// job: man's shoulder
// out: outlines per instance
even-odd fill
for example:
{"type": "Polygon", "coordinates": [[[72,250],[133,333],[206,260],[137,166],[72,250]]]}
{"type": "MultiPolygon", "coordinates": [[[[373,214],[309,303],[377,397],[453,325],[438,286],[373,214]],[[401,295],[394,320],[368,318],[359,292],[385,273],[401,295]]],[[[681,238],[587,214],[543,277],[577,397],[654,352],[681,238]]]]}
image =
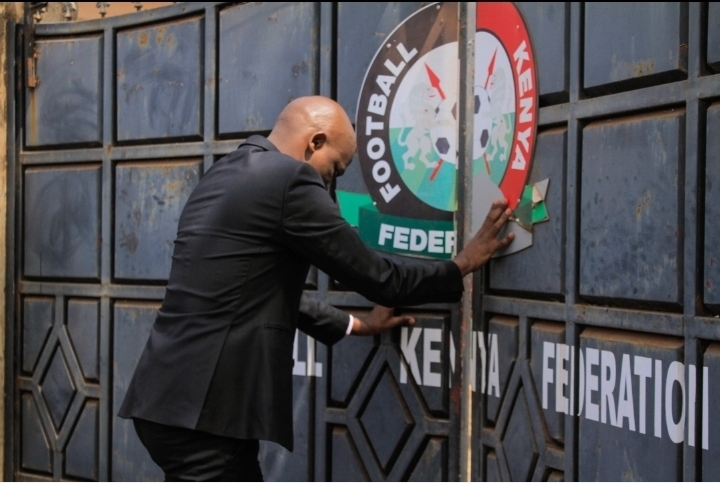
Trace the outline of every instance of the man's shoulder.
{"type": "Polygon", "coordinates": [[[303,162],[277,151],[249,150],[243,152],[242,147],[228,156],[230,164],[234,161],[239,162],[243,164],[243,168],[255,174],[271,177],[275,180],[284,184],[292,183],[293,181],[297,181],[304,185],[306,183],[323,185],[322,179],[317,171],[310,164],[303,162]]]}

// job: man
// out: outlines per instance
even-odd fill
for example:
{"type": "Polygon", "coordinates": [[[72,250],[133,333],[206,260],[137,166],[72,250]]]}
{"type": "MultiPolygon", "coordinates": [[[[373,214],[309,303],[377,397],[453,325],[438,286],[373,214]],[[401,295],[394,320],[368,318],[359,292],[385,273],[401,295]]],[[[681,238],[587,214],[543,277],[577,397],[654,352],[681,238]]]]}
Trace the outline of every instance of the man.
{"type": "MultiPolygon", "coordinates": [[[[482,267],[496,250],[510,243],[512,236],[499,241],[496,237],[510,215],[503,202],[496,201],[482,229],[452,261],[396,263],[383,258],[365,246],[356,233],[341,217],[326,189],[334,177],[344,174],[357,148],[353,128],[344,110],[332,100],[315,96],[293,100],[280,115],[269,137],[253,136],[209,170],[192,193],[181,215],[166,295],[118,416],[133,419],[140,439],[169,479],[194,479],[258,480],[262,478],[257,459],[259,439],[274,441],[292,450],[292,353],[295,327],[329,345],[345,336],[348,320],[341,311],[303,299],[303,313],[298,315],[302,291],[310,263],[373,302],[386,306],[459,301],[463,290],[462,277],[482,267]]],[[[408,319],[392,317],[391,310],[378,307],[365,319],[354,319],[349,330],[355,334],[377,334],[408,319]]]]}

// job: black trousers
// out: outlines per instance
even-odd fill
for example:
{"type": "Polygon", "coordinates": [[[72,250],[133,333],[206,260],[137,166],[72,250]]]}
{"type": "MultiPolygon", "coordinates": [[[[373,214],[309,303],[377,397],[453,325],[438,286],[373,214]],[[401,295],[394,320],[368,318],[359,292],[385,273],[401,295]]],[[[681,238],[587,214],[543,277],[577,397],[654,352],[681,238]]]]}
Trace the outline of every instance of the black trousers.
{"type": "Polygon", "coordinates": [[[165,481],[264,481],[258,460],[259,444],[258,440],[248,440],[219,436],[195,430],[164,425],[140,419],[133,419],[137,434],[153,460],[165,472],[165,481]]]}

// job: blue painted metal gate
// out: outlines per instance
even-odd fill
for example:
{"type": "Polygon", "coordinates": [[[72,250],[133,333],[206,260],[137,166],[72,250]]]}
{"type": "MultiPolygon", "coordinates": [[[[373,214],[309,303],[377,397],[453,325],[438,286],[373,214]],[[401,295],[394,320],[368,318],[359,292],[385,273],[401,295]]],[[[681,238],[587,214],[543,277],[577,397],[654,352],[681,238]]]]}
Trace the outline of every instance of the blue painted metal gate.
{"type": "MultiPolygon", "coordinates": [[[[463,431],[472,431],[472,478],[492,480],[631,479],[719,479],[720,420],[711,405],[720,395],[720,179],[720,8],[713,3],[617,4],[521,2],[538,58],[541,107],[537,149],[530,183],[550,177],[549,222],[537,226],[532,248],[493,263],[475,282],[474,379],[462,382],[459,369],[460,308],[446,305],[406,309],[418,315],[419,325],[374,338],[350,338],[329,349],[301,334],[296,336],[294,391],[296,448],[294,455],[269,444],[262,448],[263,467],[268,480],[457,479],[460,464],[459,441],[463,431]],[[462,383],[474,387],[472,427],[460,427],[459,396],[462,383]]],[[[38,86],[27,87],[21,70],[16,78],[16,162],[11,168],[10,214],[15,258],[9,281],[16,294],[7,321],[14,329],[7,354],[15,359],[9,383],[12,477],[22,479],[144,480],[161,478],[127,422],[115,416],[163,295],[178,217],[190,191],[209,167],[251,133],[266,133],[287,100],[312,93],[335,97],[353,118],[364,72],[387,34],[422,3],[337,3],[247,4],[189,3],[105,20],[35,27],[38,86]]],[[[315,297],[358,314],[371,306],[323,274],[311,271],[306,288],[315,297]]],[[[349,192],[366,192],[356,161],[336,185],[349,192]]]]}

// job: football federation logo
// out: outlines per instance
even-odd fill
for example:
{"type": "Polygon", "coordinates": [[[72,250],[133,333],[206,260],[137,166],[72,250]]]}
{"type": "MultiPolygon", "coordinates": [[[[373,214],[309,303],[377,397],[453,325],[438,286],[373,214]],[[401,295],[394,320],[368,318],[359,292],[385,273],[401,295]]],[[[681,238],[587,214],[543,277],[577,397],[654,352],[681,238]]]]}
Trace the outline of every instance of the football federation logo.
{"type": "MultiPolygon", "coordinates": [[[[360,207],[357,216],[360,235],[371,247],[384,251],[436,258],[451,258],[455,247],[454,214],[457,208],[458,128],[458,104],[459,70],[457,3],[430,4],[405,20],[387,39],[377,53],[367,72],[359,99],[356,124],[359,160],[364,179],[373,203],[360,207]]],[[[494,198],[506,197],[512,209],[516,209],[523,197],[533,155],[536,133],[538,102],[536,66],[528,32],[520,13],[514,3],[477,3],[477,18],[473,124],[473,218],[484,219],[494,198]]]]}

